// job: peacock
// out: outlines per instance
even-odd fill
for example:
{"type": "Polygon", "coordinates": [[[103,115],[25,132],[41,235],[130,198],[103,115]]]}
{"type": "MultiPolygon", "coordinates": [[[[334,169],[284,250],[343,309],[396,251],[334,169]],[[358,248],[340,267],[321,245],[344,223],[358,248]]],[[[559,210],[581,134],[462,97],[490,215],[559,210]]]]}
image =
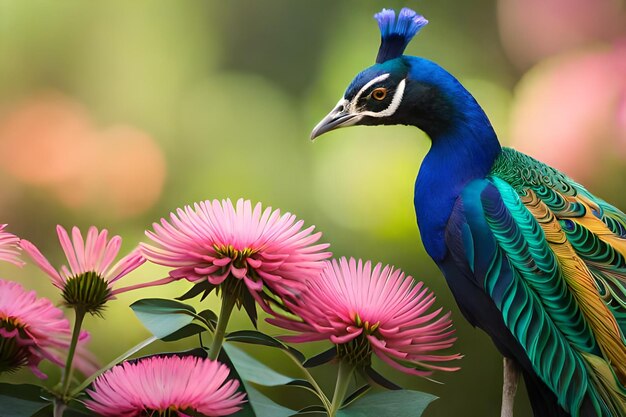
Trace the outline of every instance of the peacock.
{"type": "Polygon", "coordinates": [[[419,57],[403,55],[406,46],[428,20],[405,7],[398,13],[384,9],[375,16],[381,32],[381,42],[375,64],[356,75],[335,107],[312,131],[312,139],[334,129],[356,125],[410,125],[419,128],[430,137],[432,144],[419,169],[414,189],[414,205],[418,226],[425,249],[440,269],[463,315],[471,324],[484,330],[504,357],[505,367],[509,366],[508,378],[514,378],[516,369],[524,377],[534,416],[610,417],[626,415],[626,215],[614,206],[595,196],[563,173],[527,155],[501,145],[483,109],[454,76],[432,61],[419,57]]]}

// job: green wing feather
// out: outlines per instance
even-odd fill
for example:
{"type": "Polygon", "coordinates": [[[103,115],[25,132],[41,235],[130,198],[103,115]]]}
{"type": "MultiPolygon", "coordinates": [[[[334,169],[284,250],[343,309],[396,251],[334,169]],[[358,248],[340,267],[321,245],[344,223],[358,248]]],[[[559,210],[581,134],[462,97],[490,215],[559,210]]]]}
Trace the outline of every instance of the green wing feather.
{"type": "MultiPolygon", "coordinates": [[[[527,352],[540,377],[555,391],[562,405],[575,416],[578,397],[559,384],[554,384],[543,362],[547,360],[560,360],[564,350],[574,355],[567,360],[569,366],[586,369],[588,387],[584,387],[585,383],[573,380],[566,384],[578,386],[577,392],[588,389],[590,397],[600,415],[626,415],[626,346],[624,336],[626,328],[626,215],[614,207],[592,195],[581,186],[554,169],[514,150],[505,148],[493,168],[488,180],[497,188],[504,203],[506,213],[490,213],[486,208],[485,216],[501,250],[505,253],[516,276],[524,284],[508,292],[505,298],[514,300],[520,297],[519,293],[530,293],[545,316],[542,321],[552,322],[562,338],[555,338],[540,352],[528,334],[530,328],[516,324],[519,319],[528,315],[517,302],[505,301],[502,308],[510,304],[517,307],[518,320],[508,319],[507,324],[527,352]],[[564,339],[568,345],[565,350],[560,343],[564,339]]],[[[486,278],[486,290],[491,285],[486,278]]],[[[509,306],[505,318],[511,315],[509,306]]]]}
{"type": "Polygon", "coordinates": [[[481,279],[485,290],[501,312],[506,326],[524,349],[536,373],[556,395],[561,406],[575,417],[586,397],[590,399],[601,416],[611,416],[612,411],[594,385],[590,383],[589,369],[581,352],[586,352],[592,355],[599,352],[593,333],[577,303],[564,282],[559,264],[549,246],[538,223],[524,206],[512,187],[503,181],[493,178],[472,182],[461,195],[466,220],[473,237],[466,242],[475,247],[464,252],[475,254],[474,273],[481,279]]]}
{"type": "Polygon", "coordinates": [[[545,240],[543,231],[537,222],[523,204],[513,188],[502,180],[497,178],[492,178],[493,183],[499,191],[506,208],[514,221],[507,225],[503,220],[503,215],[487,216],[487,219],[498,241],[499,245],[507,255],[512,267],[516,270],[520,277],[537,296],[541,302],[543,308],[570,344],[585,352],[593,352],[596,347],[595,339],[566,283],[562,278],[562,272],[555,255],[545,240]]]}

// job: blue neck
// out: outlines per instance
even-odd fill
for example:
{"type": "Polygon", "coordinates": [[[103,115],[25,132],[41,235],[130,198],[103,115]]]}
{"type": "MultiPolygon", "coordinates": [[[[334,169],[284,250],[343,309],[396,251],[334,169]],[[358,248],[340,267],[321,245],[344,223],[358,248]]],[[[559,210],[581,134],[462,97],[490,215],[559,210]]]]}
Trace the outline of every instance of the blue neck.
{"type": "MultiPolygon", "coordinates": [[[[436,261],[442,261],[446,253],[446,248],[444,240],[445,228],[456,200],[465,186],[472,180],[486,177],[501,150],[497,137],[485,113],[468,91],[451,75],[437,66],[442,72],[437,71],[434,85],[446,98],[446,111],[451,115],[447,128],[428,131],[428,126],[418,126],[430,134],[432,145],[422,164],[416,181],[414,202],[418,224],[424,245],[430,256],[436,261]]],[[[432,76],[429,81],[433,82],[432,76]]]]}

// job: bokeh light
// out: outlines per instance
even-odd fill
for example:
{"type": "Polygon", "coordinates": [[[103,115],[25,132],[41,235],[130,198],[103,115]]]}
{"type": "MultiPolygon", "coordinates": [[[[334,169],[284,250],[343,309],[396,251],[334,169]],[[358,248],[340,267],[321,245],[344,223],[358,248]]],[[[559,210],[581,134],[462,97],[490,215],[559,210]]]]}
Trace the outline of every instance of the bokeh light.
{"type": "Polygon", "coordinates": [[[562,52],[576,49],[601,40],[608,41],[625,32],[626,26],[626,15],[623,8],[623,2],[618,0],[498,0],[498,14],[501,39],[505,49],[512,62],[524,69],[541,60],[562,52]]]}
{"type": "Polygon", "coordinates": [[[59,93],[46,92],[38,94],[20,103],[0,119],[0,167],[24,185],[44,188],[62,204],[71,209],[88,209],[110,218],[123,217],[144,212],[158,200],[164,183],[166,167],[162,150],[150,136],[136,128],[128,126],[113,126],[101,131],[94,125],[83,105],[59,93]]]}
{"type": "MultiPolygon", "coordinates": [[[[623,143],[624,125],[621,121],[626,93],[626,42],[608,47],[598,47],[558,56],[537,65],[524,76],[517,87],[515,104],[512,110],[510,144],[517,149],[532,155],[561,170],[596,192],[610,193],[613,188],[625,185],[622,179],[626,173],[626,156],[623,143]]],[[[626,200],[619,196],[621,203],[626,200]]]]}

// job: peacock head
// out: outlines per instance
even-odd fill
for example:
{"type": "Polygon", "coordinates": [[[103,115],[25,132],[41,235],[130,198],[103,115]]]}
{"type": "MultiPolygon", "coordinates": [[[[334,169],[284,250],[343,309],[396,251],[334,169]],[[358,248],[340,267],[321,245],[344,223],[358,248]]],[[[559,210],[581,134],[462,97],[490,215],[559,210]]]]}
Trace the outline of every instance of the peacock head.
{"type": "Polygon", "coordinates": [[[400,124],[417,126],[433,138],[450,128],[463,110],[453,103],[463,102],[460,96],[470,96],[455,78],[438,65],[426,59],[402,55],[409,42],[428,21],[411,9],[403,8],[396,19],[396,13],[392,10],[384,9],[375,15],[381,34],[381,42],[377,57],[376,64],[360,72],[349,85],[344,95],[333,109],[311,132],[311,140],[336,128],[358,125],[387,125],[400,124]]]}

